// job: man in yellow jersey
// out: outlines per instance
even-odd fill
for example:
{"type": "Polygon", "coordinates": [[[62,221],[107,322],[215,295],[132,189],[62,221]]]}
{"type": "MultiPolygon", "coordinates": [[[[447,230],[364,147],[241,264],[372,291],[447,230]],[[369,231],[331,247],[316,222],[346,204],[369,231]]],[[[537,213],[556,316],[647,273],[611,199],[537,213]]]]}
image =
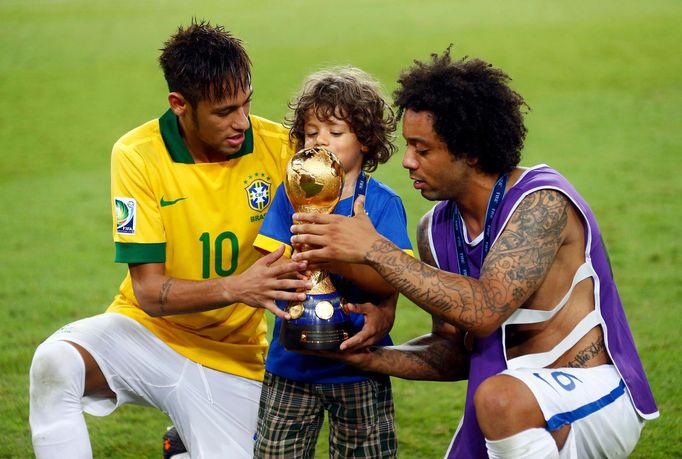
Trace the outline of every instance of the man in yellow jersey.
{"type": "Polygon", "coordinates": [[[104,416],[126,402],[156,407],[170,416],[192,458],[251,458],[267,342],[264,308],[283,316],[274,300],[303,300],[305,295],[294,291],[311,287],[308,281],[295,273],[305,270],[306,264],[290,262],[272,265],[284,253],[282,248],[260,259],[252,245],[292,150],[285,127],[249,114],[252,94],[249,59],[240,41],[218,26],[202,21],[180,29],[164,45],[160,60],[169,88],[169,109],[163,116],[133,129],[114,144],[112,156],[112,207],[116,261],[130,266],[117,296],[105,313],[66,325],[41,344],[35,352],[30,374],[30,421],[34,448],[37,458],[85,458],[93,456],[83,412],[104,416]]]}

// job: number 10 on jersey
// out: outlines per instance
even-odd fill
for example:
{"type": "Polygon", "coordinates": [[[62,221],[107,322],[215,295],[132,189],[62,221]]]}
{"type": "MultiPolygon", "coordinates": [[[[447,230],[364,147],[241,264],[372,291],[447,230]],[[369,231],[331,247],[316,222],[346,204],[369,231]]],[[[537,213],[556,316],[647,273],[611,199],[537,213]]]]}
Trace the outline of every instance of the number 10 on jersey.
{"type": "Polygon", "coordinates": [[[215,273],[221,277],[229,276],[236,270],[238,263],[239,248],[237,236],[232,232],[226,231],[217,235],[213,241],[211,241],[211,235],[207,232],[202,233],[199,239],[202,243],[202,276],[205,280],[211,277],[211,246],[213,246],[214,259],[213,264],[215,273]],[[228,242],[231,246],[230,266],[225,270],[223,263],[223,247],[228,242]]]}

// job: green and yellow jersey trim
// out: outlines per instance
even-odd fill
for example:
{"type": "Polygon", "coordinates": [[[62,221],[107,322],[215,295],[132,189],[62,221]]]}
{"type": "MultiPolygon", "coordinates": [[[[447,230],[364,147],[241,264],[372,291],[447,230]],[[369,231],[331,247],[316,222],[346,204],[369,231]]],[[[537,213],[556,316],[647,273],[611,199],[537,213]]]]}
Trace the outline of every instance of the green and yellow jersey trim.
{"type": "Polygon", "coordinates": [[[127,243],[115,242],[115,262],[120,263],[164,263],[166,259],[166,243],[127,243]]]}
{"type": "MultiPolygon", "coordinates": [[[[190,164],[195,163],[180,133],[177,116],[169,108],[159,120],[160,131],[165,145],[173,161],[177,163],[190,164]]],[[[250,116],[249,119],[249,127],[245,132],[245,139],[239,151],[226,156],[226,160],[234,159],[253,152],[254,146],[253,131],[250,116]]]]}

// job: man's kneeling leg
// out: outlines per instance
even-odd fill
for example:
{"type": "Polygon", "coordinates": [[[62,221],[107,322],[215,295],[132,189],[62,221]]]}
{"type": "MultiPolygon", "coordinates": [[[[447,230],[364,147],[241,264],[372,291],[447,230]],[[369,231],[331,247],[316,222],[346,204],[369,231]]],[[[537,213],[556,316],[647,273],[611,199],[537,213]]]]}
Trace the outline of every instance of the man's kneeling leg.
{"type": "Polygon", "coordinates": [[[532,428],[499,440],[490,440],[486,439],[486,446],[488,451],[489,457],[493,459],[502,458],[537,459],[555,459],[559,458],[559,452],[555,440],[547,430],[543,428],[532,428]]]}
{"type": "Polygon", "coordinates": [[[65,341],[52,341],[41,344],[35,352],[30,371],[30,411],[29,420],[31,428],[34,451],[37,458],[91,458],[92,454],[90,442],[81,404],[85,383],[85,366],[81,356],[75,347],[65,341]]]}

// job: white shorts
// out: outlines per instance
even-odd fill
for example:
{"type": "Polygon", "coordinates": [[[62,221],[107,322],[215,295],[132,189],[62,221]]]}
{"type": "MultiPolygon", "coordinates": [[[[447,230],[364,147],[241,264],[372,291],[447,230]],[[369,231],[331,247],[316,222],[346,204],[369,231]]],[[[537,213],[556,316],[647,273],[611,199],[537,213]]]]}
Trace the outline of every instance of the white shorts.
{"type": "Polygon", "coordinates": [[[507,370],[501,373],[516,377],[527,385],[533,393],[543,413],[549,431],[554,431],[570,423],[571,429],[568,438],[560,453],[560,458],[616,458],[627,457],[635,447],[645,422],[637,413],[622,379],[613,365],[603,365],[598,367],[588,368],[532,369],[507,370]]]}
{"type": "Polygon", "coordinates": [[[211,369],[194,362],[177,353],[139,323],[121,314],[106,313],[67,324],[45,341],[64,340],[74,342],[88,351],[99,365],[116,399],[83,397],[83,410],[95,416],[106,416],[119,406],[128,403],[156,407],[168,415],[179,432],[193,459],[227,457],[252,458],[260,393],[262,384],[256,381],[211,369]]]}

